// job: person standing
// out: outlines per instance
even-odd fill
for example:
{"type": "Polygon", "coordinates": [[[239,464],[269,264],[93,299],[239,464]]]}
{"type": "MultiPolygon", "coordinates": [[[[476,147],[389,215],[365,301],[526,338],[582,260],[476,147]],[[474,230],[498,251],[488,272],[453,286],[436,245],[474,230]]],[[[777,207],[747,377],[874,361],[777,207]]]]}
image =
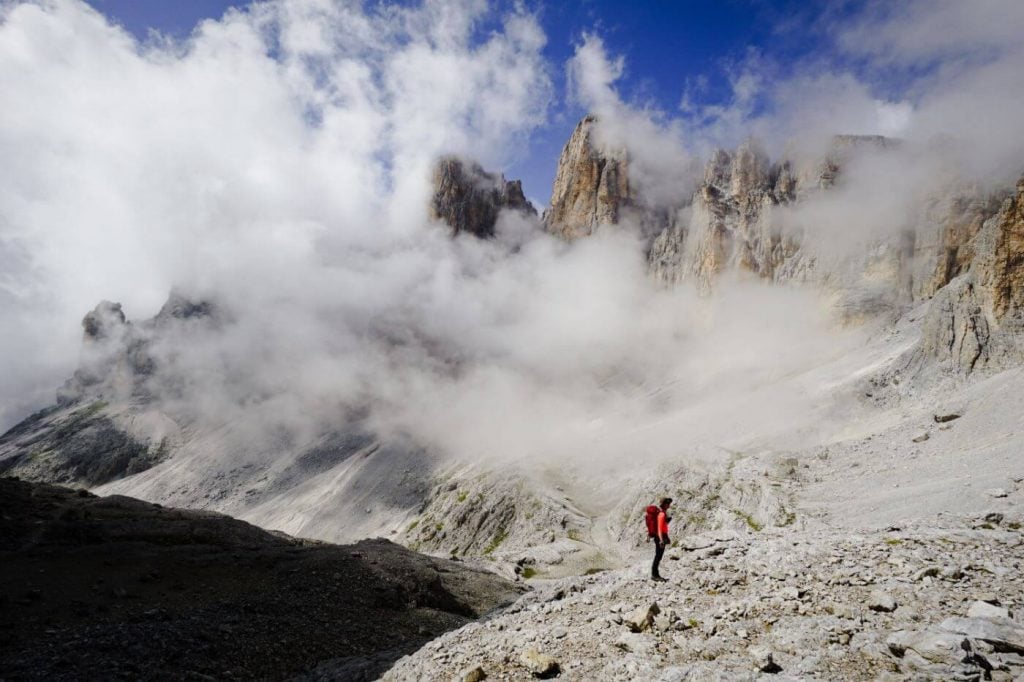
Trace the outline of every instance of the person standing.
{"type": "Polygon", "coordinates": [[[654,540],[656,546],[654,559],[652,565],[651,578],[655,581],[666,581],[659,573],[659,566],[667,546],[670,542],[669,533],[669,527],[670,517],[668,517],[667,512],[673,500],[667,497],[660,500],[656,515],[654,540]]]}

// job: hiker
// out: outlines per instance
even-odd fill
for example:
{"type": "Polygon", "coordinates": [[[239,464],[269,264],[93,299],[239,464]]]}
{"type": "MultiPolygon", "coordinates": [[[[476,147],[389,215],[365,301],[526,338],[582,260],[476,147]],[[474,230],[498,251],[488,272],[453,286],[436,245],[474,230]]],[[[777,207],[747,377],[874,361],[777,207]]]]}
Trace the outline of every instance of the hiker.
{"type": "Polygon", "coordinates": [[[653,539],[656,546],[654,559],[652,565],[651,578],[655,581],[666,581],[659,574],[659,565],[666,547],[670,543],[669,528],[670,517],[668,517],[667,512],[673,500],[667,497],[661,499],[659,505],[649,505],[646,510],[646,521],[648,532],[648,540],[653,539]]]}

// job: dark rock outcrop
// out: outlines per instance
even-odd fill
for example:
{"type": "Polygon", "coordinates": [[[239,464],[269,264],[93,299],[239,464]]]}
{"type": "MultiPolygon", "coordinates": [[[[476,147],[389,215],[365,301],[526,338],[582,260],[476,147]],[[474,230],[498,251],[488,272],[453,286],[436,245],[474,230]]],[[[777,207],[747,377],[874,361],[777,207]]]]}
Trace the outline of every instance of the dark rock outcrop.
{"type": "Polygon", "coordinates": [[[121,304],[103,300],[93,310],[86,314],[82,321],[85,341],[100,341],[118,336],[122,333],[127,322],[121,304]]]}
{"type": "Polygon", "coordinates": [[[503,175],[485,172],[477,163],[464,161],[452,156],[441,157],[436,164],[433,175],[434,192],[430,207],[431,217],[444,222],[451,227],[453,234],[468,233],[481,238],[493,237],[498,218],[501,210],[514,210],[530,216],[536,216],[536,210],[524,196],[520,180],[506,181],[503,175]]]}
{"type": "Polygon", "coordinates": [[[171,509],[122,496],[100,497],[81,491],[0,477],[0,633],[0,669],[12,679],[205,679],[210,678],[289,679],[318,667],[331,679],[374,679],[401,656],[418,648],[431,637],[455,628],[519,596],[523,589],[493,574],[455,562],[419,555],[380,538],[343,546],[302,540],[264,530],[221,514],[171,509]]]}
{"type": "Polygon", "coordinates": [[[164,443],[149,444],[140,442],[118,427],[112,419],[103,412],[108,403],[96,401],[90,404],[67,410],[43,411],[25,420],[0,439],[0,474],[17,476],[26,480],[96,486],[146,470],[163,460],[166,454],[164,443]]]}
{"type": "Polygon", "coordinates": [[[215,304],[209,300],[189,298],[177,289],[172,290],[167,300],[152,321],[153,326],[165,325],[175,320],[207,319],[213,318],[218,310],[215,304]]]}

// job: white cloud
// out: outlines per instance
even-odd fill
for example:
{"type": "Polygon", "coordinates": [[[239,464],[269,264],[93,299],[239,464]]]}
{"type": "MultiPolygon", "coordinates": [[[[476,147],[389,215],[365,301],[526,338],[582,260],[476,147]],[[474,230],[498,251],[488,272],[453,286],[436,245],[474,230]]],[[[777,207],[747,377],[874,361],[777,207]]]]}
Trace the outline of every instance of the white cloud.
{"type": "MultiPolygon", "coordinates": [[[[203,24],[186,43],[141,45],[79,1],[5,4],[0,27],[0,210],[1,422],[8,423],[32,405],[43,404],[74,366],[80,316],[102,298],[119,300],[136,321],[155,312],[173,284],[224,302],[235,321],[212,335],[164,340],[158,350],[175,360],[189,398],[176,408],[204,413],[211,419],[248,414],[259,406],[297,433],[312,433],[350,407],[371,405],[375,424],[460,456],[595,458],[620,462],[625,451],[676,458],[684,438],[719,443],[815,420],[820,396],[796,384],[772,384],[847,350],[858,335],[828,329],[814,295],[741,283],[724,283],[715,299],[700,300],[685,289],[662,291],[648,279],[641,240],[624,229],[567,245],[541,234],[534,224],[506,216],[496,240],[452,239],[425,220],[429,166],[438,153],[462,153],[496,169],[521,152],[522,142],[545,119],[552,92],[542,32],[533,16],[518,10],[497,18],[480,2],[428,2],[408,8],[306,0],[266,2],[203,24]]],[[[690,193],[692,151],[757,134],[773,150],[820,146],[834,132],[897,134],[908,139],[906,154],[848,171],[850,185],[792,218],[823,235],[884,234],[929,184],[939,163],[929,155],[931,139],[942,134],[964,141],[971,170],[994,174],[1021,158],[1019,55],[1003,31],[981,61],[957,57],[895,93],[843,69],[804,63],[782,76],[757,55],[731,71],[732,105],[709,110],[693,103],[683,119],[623,98],[618,88],[627,65],[595,36],[584,37],[568,67],[575,98],[599,115],[607,144],[628,146],[633,180],[653,204],[677,203],[690,193]]],[[[898,13],[878,19],[881,37],[918,16],[898,13]]],[[[897,54],[882,41],[866,53],[880,60],[897,54]]],[[[944,60],[947,52],[925,43],[914,53],[944,60]]]]}
{"type": "Polygon", "coordinates": [[[630,157],[629,172],[631,182],[643,200],[652,205],[665,205],[674,203],[692,191],[692,170],[678,123],[667,119],[664,113],[652,107],[634,106],[622,100],[614,85],[624,74],[625,62],[623,56],[609,57],[601,38],[595,35],[585,35],[568,64],[570,86],[573,96],[599,119],[597,131],[599,141],[614,149],[627,149],[630,157]]]}
{"type": "Polygon", "coordinates": [[[154,313],[172,285],[254,300],[307,296],[331,280],[358,278],[360,254],[391,253],[422,228],[429,165],[439,152],[467,152],[494,166],[517,154],[520,138],[545,118],[551,85],[540,52],[545,38],[533,17],[518,10],[498,19],[501,30],[477,37],[474,28],[491,14],[482,2],[427,2],[422,7],[363,9],[362,3],[301,0],[262,3],[202,24],[186,43],[141,45],[79,0],[5,4],[0,25],[0,150],[6,161],[0,172],[0,245],[2,314],[5,375],[2,423],[42,400],[75,363],[81,315],[102,298],[119,299],[134,319],[154,313]],[[357,273],[338,273],[356,262],[357,273]]]}

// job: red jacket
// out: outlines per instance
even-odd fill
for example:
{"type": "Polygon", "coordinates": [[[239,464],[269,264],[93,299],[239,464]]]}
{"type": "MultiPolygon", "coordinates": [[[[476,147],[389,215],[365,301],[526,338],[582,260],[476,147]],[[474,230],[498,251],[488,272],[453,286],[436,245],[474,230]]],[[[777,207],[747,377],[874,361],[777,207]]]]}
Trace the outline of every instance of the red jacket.
{"type": "Polygon", "coordinates": [[[663,510],[658,512],[657,523],[658,539],[669,537],[669,527],[667,513],[663,510]]]}

